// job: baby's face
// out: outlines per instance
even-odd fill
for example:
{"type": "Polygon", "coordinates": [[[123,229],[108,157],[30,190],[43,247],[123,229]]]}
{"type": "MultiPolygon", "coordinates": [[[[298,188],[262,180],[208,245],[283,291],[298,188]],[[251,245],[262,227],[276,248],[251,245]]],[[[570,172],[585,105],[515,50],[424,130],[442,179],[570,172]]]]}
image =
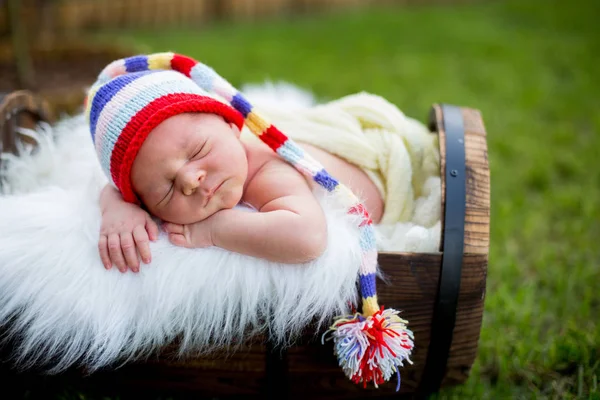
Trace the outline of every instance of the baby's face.
{"type": "Polygon", "coordinates": [[[156,127],[148,136],[141,148],[132,166],[131,179],[134,191],[152,214],[168,222],[183,224],[198,222],[207,218],[220,210],[234,207],[241,199],[248,169],[245,149],[239,139],[239,130],[232,124],[227,123],[219,116],[212,114],[181,114],[169,118],[156,127]]]}

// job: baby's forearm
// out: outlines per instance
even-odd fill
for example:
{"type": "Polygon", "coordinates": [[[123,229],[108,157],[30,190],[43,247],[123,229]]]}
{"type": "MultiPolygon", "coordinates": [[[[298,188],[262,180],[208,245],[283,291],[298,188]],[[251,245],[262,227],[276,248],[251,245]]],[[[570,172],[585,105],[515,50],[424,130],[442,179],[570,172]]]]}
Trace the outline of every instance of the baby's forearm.
{"type": "Polygon", "coordinates": [[[232,251],[276,262],[289,263],[304,263],[313,260],[322,254],[326,246],[326,229],[320,229],[313,227],[307,219],[290,211],[282,210],[267,212],[248,212],[236,209],[228,209],[219,212],[213,216],[212,235],[213,243],[217,246],[232,251]]]}

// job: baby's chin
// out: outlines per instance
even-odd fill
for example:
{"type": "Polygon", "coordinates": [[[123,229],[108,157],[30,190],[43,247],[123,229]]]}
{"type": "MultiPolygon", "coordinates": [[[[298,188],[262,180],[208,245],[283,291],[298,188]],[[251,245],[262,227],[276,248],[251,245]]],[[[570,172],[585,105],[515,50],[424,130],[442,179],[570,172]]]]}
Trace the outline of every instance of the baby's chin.
{"type": "Polygon", "coordinates": [[[160,218],[164,221],[178,224],[185,225],[201,222],[209,218],[218,212],[225,210],[232,209],[241,202],[241,195],[238,200],[229,199],[230,201],[226,203],[220,203],[217,207],[208,209],[203,209],[200,213],[193,215],[181,215],[169,216],[169,218],[164,218],[159,215],[156,216],[160,218]]]}
{"type": "Polygon", "coordinates": [[[204,213],[200,215],[192,215],[194,216],[187,215],[165,216],[155,215],[163,221],[182,225],[187,225],[201,222],[209,218],[215,214],[220,210],[208,213],[204,213]]]}

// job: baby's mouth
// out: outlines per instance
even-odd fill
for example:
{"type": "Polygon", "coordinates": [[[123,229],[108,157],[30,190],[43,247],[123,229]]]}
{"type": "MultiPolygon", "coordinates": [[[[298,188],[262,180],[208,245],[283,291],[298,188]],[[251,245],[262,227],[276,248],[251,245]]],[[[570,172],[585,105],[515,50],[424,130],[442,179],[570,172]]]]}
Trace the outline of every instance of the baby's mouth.
{"type": "Polygon", "coordinates": [[[224,183],[226,181],[223,181],[212,189],[206,197],[206,201],[204,206],[206,207],[206,206],[210,200],[214,195],[220,188],[224,183]]]}

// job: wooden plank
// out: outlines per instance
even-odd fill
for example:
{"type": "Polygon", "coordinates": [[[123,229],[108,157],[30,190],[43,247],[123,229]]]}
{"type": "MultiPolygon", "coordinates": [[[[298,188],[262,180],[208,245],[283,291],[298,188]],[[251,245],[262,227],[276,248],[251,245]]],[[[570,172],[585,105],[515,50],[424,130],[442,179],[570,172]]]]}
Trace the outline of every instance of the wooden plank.
{"type": "Polygon", "coordinates": [[[467,108],[462,108],[465,131],[465,147],[467,180],[466,201],[465,244],[465,253],[489,254],[490,207],[490,181],[486,134],[481,114],[478,110],[467,108]]]}

